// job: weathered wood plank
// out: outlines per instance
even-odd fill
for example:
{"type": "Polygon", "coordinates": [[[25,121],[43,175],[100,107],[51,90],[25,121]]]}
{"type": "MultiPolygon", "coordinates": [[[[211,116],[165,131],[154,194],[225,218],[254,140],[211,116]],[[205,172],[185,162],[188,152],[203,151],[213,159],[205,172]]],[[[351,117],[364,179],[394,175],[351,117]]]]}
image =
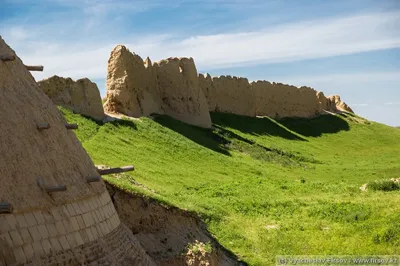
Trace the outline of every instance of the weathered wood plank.
{"type": "Polygon", "coordinates": [[[42,130],[49,129],[50,128],[50,124],[48,123],[39,123],[41,124],[37,124],[37,128],[38,130],[42,130]]]}
{"type": "Polygon", "coordinates": [[[33,66],[25,65],[26,68],[30,71],[43,71],[44,67],[39,65],[37,66],[33,66]]]}
{"type": "Polygon", "coordinates": [[[68,129],[78,129],[78,125],[76,124],[67,124],[64,126],[68,129]]]}
{"type": "Polygon", "coordinates": [[[5,55],[7,56],[0,56],[0,60],[3,61],[13,61],[15,60],[15,56],[13,55],[7,55],[9,56],[5,55]]]}
{"type": "Polygon", "coordinates": [[[5,213],[11,213],[13,212],[13,208],[12,204],[11,204],[7,202],[0,202],[0,214],[5,213]]]}
{"type": "Polygon", "coordinates": [[[86,178],[87,183],[96,182],[102,181],[100,180],[102,179],[101,176],[91,176],[86,178]]]}
{"type": "Polygon", "coordinates": [[[66,191],[67,189],[68,188],[64,185],[58,185],[56,186],[46,186],[45,189],[47,193],[58,192],[66,191]]]}
{"type": "Polygon", "coordinates": [[[100,175],[106,175],[120,173],[131,171],[135,170],[134,169],[134,166],[124,166],[122,167],[106,169],[97,169],[100,175]]]}

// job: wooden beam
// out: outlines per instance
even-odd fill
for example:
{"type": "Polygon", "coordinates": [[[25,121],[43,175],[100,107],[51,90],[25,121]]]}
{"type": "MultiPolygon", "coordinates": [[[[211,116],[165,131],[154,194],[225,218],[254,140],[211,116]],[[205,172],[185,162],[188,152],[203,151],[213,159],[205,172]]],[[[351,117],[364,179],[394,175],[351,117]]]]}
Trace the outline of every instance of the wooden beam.
{"type": "Polygon", "coordinates": [[[86,178],[87,183],[96,182],[102,181],[100,180],[102,179],[101,176],[91,176],[86,178]]]}
{"type": "Polygon", "coordinates": [[[134,166],[124,166],[122,167],[117,168],[103,169],[97,169],[100,175],[106,175],[120,173],[131,171],[135,170],[134,169],[134,166]]]}
{"type": "Polygon", "coordinates": [[[67,124],[64,126],[68,129],[78,129],[78,125],[76,124],[67,124]]]}
{"type": "Polygon", "coordinates": [[[12,204],[11,204],[7,202],[0,202],[0,214],[5,213],[11,213],[13,212],[13,208],[12,204]]]}
{"type": "Polygon", "coordinates": [[[6,56],[0,56],[0,60],[3,61],[14,61],[15,60],[15,56],[13,55],[10,55],[6,56]]]}
{"type": "Polygon", "coordinates": [[[64,185],[48,186],[46,186],[42,178],[41,177],[37,177],[37,185],[42,189],[48,193],[56,192],[60,192],[68,190],[66,189],[68,188],[64,185]]]}
{"type": "Polygon", "coordinates": [[[38,66],[40,65],[36,66],[31,66],[25,65],[26,68],[30,71],[43,71],[44,67],[42,66],[38,66]]]}
{"type": "Polygon", "coordinates": [[[45,189],[47,193],[58,192],[66,191],[67,189],[65,185],[58,185],[56,186],[49,186],[45,187],[45,189]]]}
{"type": "Polygon", "coordinates": [[[49,129],[50,128],[50,124],[48,123],[39,123],[41,124],[37,124],[37,128],[38,130],[42,130],[49,129]]]}

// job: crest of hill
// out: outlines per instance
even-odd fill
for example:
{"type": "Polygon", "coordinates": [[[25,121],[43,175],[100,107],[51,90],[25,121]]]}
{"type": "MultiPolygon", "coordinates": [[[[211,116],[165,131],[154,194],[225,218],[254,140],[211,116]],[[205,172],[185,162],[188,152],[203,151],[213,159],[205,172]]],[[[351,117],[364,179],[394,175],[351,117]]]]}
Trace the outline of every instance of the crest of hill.
{"type": "Polygon", "coordinates": [[[96,84],[92,82],[87,78],[78,79],[76,82],[70,78],[64,78],[55,75],[55,76],[39,81],[38,85],[52,101],[56,104],[72,110],[77,113],[85,115],[97,120],[103,120],[105,116],[102,104],[99,90],[96,84]]]}

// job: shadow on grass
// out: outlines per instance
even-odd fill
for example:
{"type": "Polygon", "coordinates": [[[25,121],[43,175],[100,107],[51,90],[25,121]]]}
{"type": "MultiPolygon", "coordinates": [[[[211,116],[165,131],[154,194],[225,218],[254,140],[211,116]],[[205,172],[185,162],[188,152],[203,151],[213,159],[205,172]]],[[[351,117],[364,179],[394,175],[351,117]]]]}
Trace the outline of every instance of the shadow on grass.
{"type": "Polygon", "coordinates": [[[281,137],[289,140],[308,141],[303,137],[318,137],[325,133],[336,133],[340,131],[348,131],[350,127],[344,118],[348,117],[343,115],[344,119],[336,115],[323,115],[312,118],[284,118],[279,120],[275,120],[268,117],[249,117],[225,113],[211,113],[213,123],[220,126],[233,128],[245,133],[255,135],[264,135],[281,137]]]}
{"type": "Polygon", "coordinates": [[[111,122],[110,123],[117,127],[121,126],[128,127],[129,127],[134,130],[137,130],[137,128],[136,124],[132,121],[128,119],[117,119],[111,122]]]}
{"type": "Polygon", "coordinates": [[[224,148],[224,145],[229,145],[230,141],[226,139],[222,136],[214,132],[210,129],[206,129],[194,126],[181,122],[170,117],[165,115],[156,115],[154,121],[163,126],[168,128],[203,146],[214,151],[230,156],[230,154],[228,150],[224,148]]]}
{"type": "Polygon", "coordinates": [[[337,115],[323,115],[313,118],[285,118],[278,121],[281,124],[292,131],[307,137],[319,137],[323,134],[331,133],[336,133],[342,131],[347,131],[350,129],[349,125],[346,120],[337,115]]]}
{"type": "Polygon", "coordinates": [[[308,141],[301,136],[295,134],[274,120],[268,117],[249,117],[226,113],[211,113],[211,117],[214,125],[233,128],[238,130],[244,133],[255,135],[259,135],[276,136],[291,140],[304,141],[308,141]]]}

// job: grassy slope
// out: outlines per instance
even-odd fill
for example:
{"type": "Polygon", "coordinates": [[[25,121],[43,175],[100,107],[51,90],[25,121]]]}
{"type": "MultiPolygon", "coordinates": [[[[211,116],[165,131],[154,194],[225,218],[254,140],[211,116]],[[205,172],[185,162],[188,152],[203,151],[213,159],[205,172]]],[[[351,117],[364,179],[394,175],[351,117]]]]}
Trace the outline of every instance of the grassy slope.
{"type": "Polygon", "coordinates": [[[309,120],[303,119],[290,119],[275,121],[268,118],[251,118],[225,114],[212,114],[215,129],[211,131],[189,126],[164,116],[157,117],[155,121],[145,118],[135,122],[123,121],[100,125],[63,109],[68,120],[81,125],[76,133],[95,163],[116,166],[134,164],[136,169],[132,176],[124,175],[119,179],[106,178],[111,182],[176,206],[197,212],[208,225],[210,230],[224,246],[230,249],[251,265],[273,265],[277,254],[400,254],[400,191],[385,192],[377,191],[360,192],[359,186],[369,181],[400,176],[400,133],[397,129],[376,123],[370,123],[353,116],[324,116],[309,120]],[[278,225],[280,229],[266,229],[266,225],[278,225]]]}

